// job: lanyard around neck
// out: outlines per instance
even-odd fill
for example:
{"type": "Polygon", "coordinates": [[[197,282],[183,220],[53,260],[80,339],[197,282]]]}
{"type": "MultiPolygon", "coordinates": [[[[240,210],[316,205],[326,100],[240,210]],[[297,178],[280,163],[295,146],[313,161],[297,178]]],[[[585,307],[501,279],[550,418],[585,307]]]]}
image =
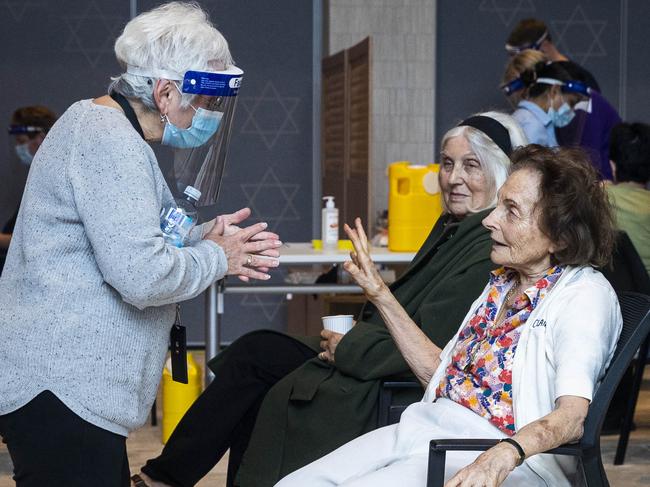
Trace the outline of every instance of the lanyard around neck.
{"type": "Polygon", "coordinates": [[[135,112],[131,106],[125,96],[115,92],[111,92],[110,97],[117,103],[118,103],[124,112],[125,115],[135,130],[136,130],[143,140],[145,140],[144,134],[141,126],[136,116],[135,112]]]}

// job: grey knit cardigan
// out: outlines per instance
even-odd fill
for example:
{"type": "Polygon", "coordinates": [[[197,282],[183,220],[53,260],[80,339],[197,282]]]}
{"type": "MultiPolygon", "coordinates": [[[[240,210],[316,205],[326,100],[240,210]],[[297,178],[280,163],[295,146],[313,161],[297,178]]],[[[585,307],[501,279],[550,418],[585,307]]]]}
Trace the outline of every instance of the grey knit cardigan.
{"type": "Polygon", "coordinates": [[[144,424],[158,387],[174,315],[174,304],[197,296],[227,271],[227,260],[221,248],[211,241],[197,239],[181,250],[165,243],[159,225],[159,210],[173,199],[150,146],[143,141],[120,111],[83,100],[71,106],[50,131],[33,161],[0,284],[0,416],[22,407],[42,391],[49,390],[82,419],[121,436],[144,424]]]}

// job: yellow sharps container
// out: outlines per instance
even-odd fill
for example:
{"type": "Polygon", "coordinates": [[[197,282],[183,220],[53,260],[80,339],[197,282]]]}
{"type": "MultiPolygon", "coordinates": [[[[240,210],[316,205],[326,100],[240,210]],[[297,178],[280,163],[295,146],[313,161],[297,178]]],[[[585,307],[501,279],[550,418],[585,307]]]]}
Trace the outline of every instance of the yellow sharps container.
{"type": "Polygon", "coordinates": [[[183,384],[172,380],[171,369],[171,359],[168,360],[163,370],[162,385],[162,443],[166,443],[175,428],[185,413],[193,403],[199,396],[202,390],[201,370],[190,352],[187,356],[188,380],[188,384],[183,384]]]}
{"type": "Polygon", "coordinates": [[[439,164],[413,165],[406,161],[389,164],[389,197],[388,220],[388,246],[390,251],[417,251],[424,242],[430,231],[442,212],[442,202],[438,182],[439,164]]]}

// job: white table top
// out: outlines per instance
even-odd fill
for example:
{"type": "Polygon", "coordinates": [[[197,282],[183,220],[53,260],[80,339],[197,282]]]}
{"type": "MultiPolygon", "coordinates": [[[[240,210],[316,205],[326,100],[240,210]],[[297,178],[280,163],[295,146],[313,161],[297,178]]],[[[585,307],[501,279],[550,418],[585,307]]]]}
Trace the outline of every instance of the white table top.
{"type": "MultiPolygon", "coordinates": [[[[315,250],[310,242],[300,242],[298,243],[287,243],[280,248],[280,264],[315,264],[342,263],[350,259],[348,250],[329,251],[315,250]]],[[[371,257],[375,263],[409,263],[415,255],[415,252],[393,252],[384,247],[371,247],[371,257]]]]}

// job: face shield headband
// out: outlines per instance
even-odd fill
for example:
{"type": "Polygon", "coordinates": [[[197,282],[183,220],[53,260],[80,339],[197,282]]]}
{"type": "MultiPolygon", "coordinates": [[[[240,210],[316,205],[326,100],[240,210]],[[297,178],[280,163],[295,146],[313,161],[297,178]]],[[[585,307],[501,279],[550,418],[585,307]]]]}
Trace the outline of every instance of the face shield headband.
{"type": "Polygon", "coordinates": [[[499,87],[505,95],[509,96],[518,91],[524,89],[525,85],[521,78],[515,78],[509,82],[504,84],[499,87]]]}
{"type": "Polygon", "coordinates": [[[509,44],[505,44],[505,48],[509,55],[515,55],[527,49],[540,50],[542,44],[547,38],[549,34],[547,29],[540,37],[539,39],[532,43],[516,46],[509,44]]]}
{"type": "Polygon", "coordinates": [[[243,75],[243,71],[235,66],[230,66],[224,71],[187,71],[182,75],[167,70],[149,69],[128,65],[127,73],[141,76],[166,79],[179,83],[181,93],[193,95],[191,105],[196,112],[192,125],[187,129],[166,126],[166,131],[182,133],[199,130],[204,134],[209,125],[214,132],[203,144],[194,147],[174,149],[174,182],[172,189],[182,193],[188,185],[199,190],[202,195],[197,206],[209,206],[215,204],[218,198],[222,177],[224,172],[237,98],[243,75]],[[203,110],[212,113],[212,117],[199,116],[203,110]],[[198,123],[208,120],[209,124],[198,123]]]}
{"type": "Polygon", "coordinates": [[[592,90],[586,85],[580,81],[572,80],[565,82],[557,79],[541,77],[536,80],[536,84],[537,83],[560,86],[563,93],[576,93],[582,95],[586,97],[590,97],[592,90]]]}
{"type": "Polygon", "coordinates": [[[26,125],[21,125],[15,124],[9,126],[8,131],[9,135],[19,135],[23,134],[28,135],[34,135],[38,133],[43,133],[46,131],[41,127],[26,125]]]}

